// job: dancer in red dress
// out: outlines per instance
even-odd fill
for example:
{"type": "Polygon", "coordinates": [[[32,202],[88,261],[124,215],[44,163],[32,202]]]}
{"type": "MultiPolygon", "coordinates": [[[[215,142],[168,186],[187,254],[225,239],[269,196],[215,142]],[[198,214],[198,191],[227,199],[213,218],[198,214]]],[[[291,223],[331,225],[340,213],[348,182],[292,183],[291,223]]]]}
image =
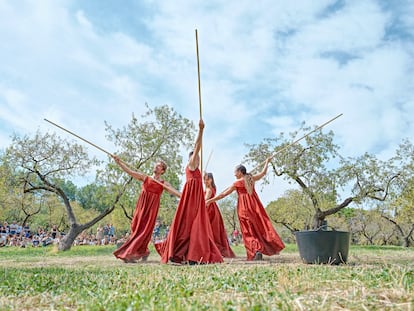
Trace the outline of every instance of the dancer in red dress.
{"type": "Polygon", "coordinates": [[[247,260],[262,260],[262,253],[269,256],[277,254],[286,247],[273,227],[269,218],[254,188],[254,183],[265,175],[267,171],[268,164],[271,158],[267,158],[262,172],[255,175],[247,174],[246,169],[243,165],[236,166],[235,175],[237,179],[234,183],[220,194],[213,198],[206,201],[207,205],[221,199],[237,190],[238,198],[237,209],[242,236],[247,254],[247,260]]]}
{"type": "Polygon", "coordinates": [[[183,188],[180,200],[166,240],[156,244],[156,249],[160,254],[162,263],[180,264],[184,262],[192,264],[222,263],[223,259],[221,254],[215,243],[205,203],[204,193],[202,181],[202,176],[199,167],[200,158],[198,154],[201,149],[204,122],[200,119],[199,126],[199,132],[195,144],[194,151],[190,153],[189,161],[186,167],[186,182],[183,188]]]}
{"type": "MultiPolygon", "coordinates": [[[[214,240],[221,253],[223,257],[232,258],[236,257],[233,251],[230,246],[220,211],[216,203],[214,202],[208,206],[207,210],[212,229],[214,240]]],[[[212,173],[205,173],[204,177],[205,191],[205,200],[207,200],[214,197],[216,192],[216,187],[212,173]]]]}
{"type": "Polygon", "coordinates": [[[136,207],[131,225],[131,234],[127,241],[113,253],[118,258],[127,263],[135,262],[141,258],[144,262],[149,254],[148,245],[151,239],[157,216],[160,204],[160,199],[164,188],[161,184],[165,185],[166,190],[170,193],[180,197],[180,193],[176,190],[167,182],[160,179],[161,176],[167,168],[166,164],[161,161],[157,162],[154,168],[152,178],[146,175],[132,170],[116,156],[113,156],[116,163],[126,172],[135,179],[143,182],[141,193],[136,203],[136,207]]]}

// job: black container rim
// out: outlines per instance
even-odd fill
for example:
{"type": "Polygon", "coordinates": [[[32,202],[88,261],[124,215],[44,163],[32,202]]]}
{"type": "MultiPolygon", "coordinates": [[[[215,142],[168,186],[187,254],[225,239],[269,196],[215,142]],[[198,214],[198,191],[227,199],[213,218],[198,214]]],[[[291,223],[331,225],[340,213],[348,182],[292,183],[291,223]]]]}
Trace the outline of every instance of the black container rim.
{"type": "Polygon", "coordinates": [[[337,233],[350,233],[350,231],[333,230],[323,230],[317,229],[319,230],[303,230],[294,232],[295,234],[300,233],[334,233],[332,232],[337,233]]]}

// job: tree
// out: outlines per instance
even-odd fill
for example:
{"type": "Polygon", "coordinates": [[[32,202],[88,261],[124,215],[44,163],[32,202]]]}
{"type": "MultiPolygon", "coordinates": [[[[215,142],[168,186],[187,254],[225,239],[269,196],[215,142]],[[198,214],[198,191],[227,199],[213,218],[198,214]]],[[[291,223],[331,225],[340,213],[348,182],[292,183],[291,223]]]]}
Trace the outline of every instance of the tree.
{"type": "MultiPolygon", "coordinates": [[[[119,192],[115,197],[112,204],[97,216],[82,224],[78,223],[72,204],[62,185],[68,185],[61,181],[67,178],[82,176],[92,167],[100,163],[94,158],[89,158],[86,152],[82,146],[60,138],[55,134],[41,134],[38,130],[32,138],[25,136],[21,138],[15,134],[12,138],[12,145],[6,151],[7,157],[10,163],[14,163],[16,173],[20,175],[20,182],[23,187],[23,192],[41,195],[44,192],[54,193],[61,201],[65,207],[69,225],[70,225],[69,231],[59,243],[59,250],[66,250],[70,248],[76,236],[84,230],[92,226],[111,212],[114,208],[116,203],[119,198],[119,192]]],[[[110,194],[112,189],[107,189],[107,193],[110,194]]]]}
{"type": "Polygon", "coordinates": [[[19,184],[17,177],[13,172],[13,169],[10,164],[7,160],[4,154],[1,154],[0,159],[1,163],[0,168],[0,219],[3,219],[11,221],[14,220],[20,220],[18,214],[19,210],[15,206],[19,206],[22,201],[22,188],[19,184]]]}
{"type": "MultiPolygon", "coordinates": [[[[102,168],[97,166],[103,164],[94,158],[89,158],[84,148],[80,145],[62,139],[54,134],[36,132],[33,138],[27,136],[21,137],[15,135],[12,139],[12,144],[6,151],[7,163],[13,163],[13,173],[19,175],[19,183],[24,189],[24,193],[32,193],[37,195],[43,192],[48,192],[56,195],[65,208],[69,230],[59,245],[59,250],[68,250],[77,236],[83,231],[91,227],[113,211],[117,205],[135,206],[132,197],[136,200],[141,184],[132,182],[132,178],[120,170],[117,165],[110,161],[102,168]],[[69,178],[82,177],[94,167],[98,167],[94,183],[81,191],[76,190],[69,178]],[[80,223],[78,218],[84,215],[84,209],[79,206],[77,202],[72,201],[73,197],[80,200],[82,207],[89,209],[89,218],[80,223]],[[96,191],[90,198],[84,198],[89,192],[96,191]]],[[[108,137],[119,148],[118,155],[137,170],[151,172],[154,162],[159,159],[165,160],[169,167],[166,174],[166,179],[178,189],[179,183],[178,174],[181,170],[182,158],[178,155],[183,146],[189,146],[193,139],[191,131],[195,127],[190,121],[180,116],[172,109],[166,106],[159,107],[152,109],[147,106],[148,110],[142,117],[139,123],[135,115],[128,126],[116,131],[106,122],[108,137]]],[[[177,200],[169,195],[163,195],[164,206],[174,206],[177,200]]]]}
{"type": "Polygon", "coordinates": [[[414,244],[413,237],[414,228],[413,205],[413,198],[411,193],[411,198],[409,199],[410,203],[407,206],[407,197],[401,197],[397,199],[394,203],[399,205],[399,210],[397,214],[390,214],[385,211],[382,212],[381,216],[388,221],[394,225],[399,234],[402,239],[402,244],[404,247],[408,247],[414,244]]]}
{"type": "MultiPolygon", "coordinates": [[[[166,163],[168,167],[166,172],[163,176],[174,188],[178,189],[180,185],[180,179],[179,177],[182,173],[182,164],[183,160],[180,154],[183,148],[191,148],[194,140],[194,124],[189,120],[181,116],[170,107],[164,105],[159,107],[151,108],[146,103],[147,112],[138,119],[134,114],[128,125],[120,129],[115,129],[106,122],[107,138],[114,143],[118,150],[116,153],[135,170],[151,175],[154,164],[157,160],[162,160],[166,163]]],[[[120,183],[126,185],[126,190],[123,195],[118,204],[124,211],[127,218],[131,219],[135,208],[135,203],[141,189],[141,183],[137,182],[132,182],[132,178],[125,173],[122,173],[120,183]]],[[[160,213],[166,223],[171,223],[177,201],[176,197],[164,192],[161,199],[161,206],[160,213]]],[[[107,168],[110,170],[120,170],[117,166],[112,165],[107,168]]]]}
{"type": "MultiPolygon", "coordinates": [[[[324,133],[321,129],[301,141],[285,149],[299,132],[294,132],[289,134],[290,139],[286,139],[284,133],[280,134],[278,138],[268,138],[256,145],[249,145],[250,149],[244,159],[255,164],[262,163],[267,156],[274,155],[271,163],[272,173],[276,176],[281,176],[290,183],[295,183],[310,200],[314,211],[311,227],[316,229],[322,226],[326,217],[335,214],[353,202],[361,202],[368,199],[384,201],[389,193],[390,185],[399,175],[400,171],[394,171],[385,163],[378,160],[373,156],[366,153],[362,156],[354,158],[346,158],[339,155],[339,146],[333,143],[333,132],[324,133]],[[349,192],[343,199],[340,194],[340,190],[344,193],[349,192]]],[[[309,127],[304,127],[304,131],[310,131],[309,127]]],[[[264,182],[269,182],[267,176],[264,182]]]]}
{"type": "Polygon", "coordinates": [[[100,199],[106,191],[108,189],[103,185],[99,185],[95,182],[86,185],[78,189],[75,194],[76,200],[83,208],[87,210],[94,209],[101,211],[105,210],[106,206],[104,201],[103,203],[100,199]]]}
{"type": "Polygon", "coordinates": [[[56,182],[59,186],[65,193],[70,201],[74,201],[77,200],[78,187],[71,181],[69,180],[65,180],[61,179],[63,180],[56,180],[56,182]]]}
{"type": "Polygon", "coordinates": [[[231,195],[226,197],[218,203],[219,208],[222,215],[223,220],[226,230],[229,233],[233,232],[236,228],[240,227],[237,212],[237,197],[235,194],[231,194],[231,195]]]}
{"type": "Polygon", "coordinates": [[[307,229],[312,220],[313,212],[312,204],[308,197],[299,190],[287,190],[283,196],[274,201],[270,202],[266,209],[269,216],[272,221],[280,224],[287,228],[291,232],[293,233],[300,230],[307,229]]]}
{"type": "Polygon", "coordinates": [[[353,243],[358,244],[381,245],[396,244],[396,231],[391,224],[384,220],[378,210],[374,208],[369,209],[365,209],[361,208],[355,209],[352,216],[350,220],[351,225],[350,230],[352,233],[353,243]]]}
{"type": "Polygon", "coordinates": [[[413,244],[414,222],[414,145],[409,140],[405,139],[399,146],[394,157],[392,159],[394,167],[395,166],[401,167],[401,174],[394,186],[388,204],[383,204],[378,207],[382,217],[392,224],[401,237],[403,246],[407,247],[413,244]]]}
{"type": "Polygon", "coordinates": [[[35,215],[41,212],[42,207],[43,203],[43,197],[37,197],[36,195],[28,194],[26,193],[21,196],[22,200],[21,201],[21,212],[22,210],[25,216],[21,224],[22,228],[23,227],[27,224],[29,219],[35,215]]]}

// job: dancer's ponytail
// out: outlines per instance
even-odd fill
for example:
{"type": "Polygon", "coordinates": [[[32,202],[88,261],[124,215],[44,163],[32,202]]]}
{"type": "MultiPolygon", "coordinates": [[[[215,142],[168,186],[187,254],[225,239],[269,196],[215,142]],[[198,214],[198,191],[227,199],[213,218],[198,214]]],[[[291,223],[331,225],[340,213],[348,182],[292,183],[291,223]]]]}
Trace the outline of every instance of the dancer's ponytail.
{"type": "Polygon", "coordinates": [[[236,166],[236,170],[241,172],[243,175],[244,180],[246,189],[248,194],[250,195],[253,193],[254,183],[253,177],[252,174],[248,173],[247,172],[245,166],[241,165],[236,166]]]}

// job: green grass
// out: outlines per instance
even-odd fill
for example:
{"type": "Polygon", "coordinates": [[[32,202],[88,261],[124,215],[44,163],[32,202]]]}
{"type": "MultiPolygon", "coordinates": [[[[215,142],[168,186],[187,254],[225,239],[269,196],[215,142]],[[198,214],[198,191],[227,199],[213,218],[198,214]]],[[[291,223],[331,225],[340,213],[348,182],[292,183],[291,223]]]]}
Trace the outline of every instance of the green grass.
{"type": "Polygon", "coordinates": [[[187,266],[172,266],[159,264],[159,256],[152,252],[148,263],[124,264],[112,256],[113,246],[92,247],[88,246],[76,247],[66,252],[56,252],[52,247],[42,248],[0,248],[0,310],[336,310],[412,310],[414,303],[413,297],[414,277],[414,250],[395,247],[351,247],[348,264],[336,266],[322,265],[306,265],[301,262],[295,245],[287,245],[286,249],[278,256],[267,257],[261,263],[244,261],[245,252],[243,246],[233,247],[239,258],[217,265],[187,266]]]}

